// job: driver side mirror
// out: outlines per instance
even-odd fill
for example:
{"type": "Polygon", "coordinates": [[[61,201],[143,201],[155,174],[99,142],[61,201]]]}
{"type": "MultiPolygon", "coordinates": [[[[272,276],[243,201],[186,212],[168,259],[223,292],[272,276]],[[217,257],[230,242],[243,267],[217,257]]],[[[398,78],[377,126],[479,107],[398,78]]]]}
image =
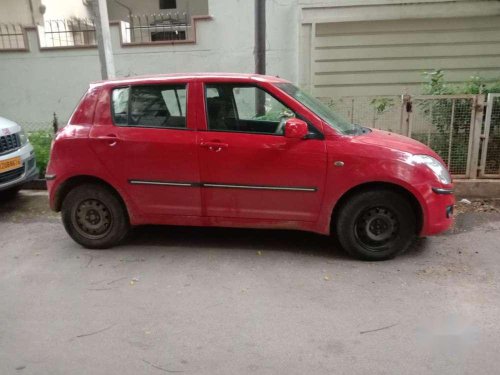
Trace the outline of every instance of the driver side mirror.
{"type": "Polygon", "coordinates": [[[295,118],[291,118],[286,121],[284,131],[285,138],[303,139],[308,133],[308,126],[306,122],[302,120],[295,118]]]}

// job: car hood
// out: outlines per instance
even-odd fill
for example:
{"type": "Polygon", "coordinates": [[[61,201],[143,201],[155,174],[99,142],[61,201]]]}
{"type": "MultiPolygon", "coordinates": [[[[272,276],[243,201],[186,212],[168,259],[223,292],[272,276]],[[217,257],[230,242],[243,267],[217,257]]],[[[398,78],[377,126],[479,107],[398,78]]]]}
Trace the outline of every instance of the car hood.
{"type": "Polygon", "coordinates": [[[0,136],[2,136],[12,134],[20,131],[21,127],[16,123],[12,121],[2,117],[0,117],[0,136]]]}
{"type": "Polygon", "coordinates": [[[394,133],[389,132],[376,129],[371,129],[371,132],[355,137],[354,141],[358,143],[367,144],[407,153],[416,154],[428,155],[441,160],[441,158],[430,148],[422,143],[411,138],[394,133]]]}

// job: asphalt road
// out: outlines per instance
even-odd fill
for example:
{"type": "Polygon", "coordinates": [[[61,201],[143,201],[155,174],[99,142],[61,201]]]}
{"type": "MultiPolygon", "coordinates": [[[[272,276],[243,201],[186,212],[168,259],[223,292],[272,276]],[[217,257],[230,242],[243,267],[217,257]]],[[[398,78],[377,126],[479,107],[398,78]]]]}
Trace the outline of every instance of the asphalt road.
{"type": "Polygon", "coordinates": [[[328,238],[300,232],[186,228],[143,228],[136,230],[124,245],[105,251],[89,251],[75,244],[65,233],[58,216],[48,211],[45,193],[23,193],[14,201],[0,204],[0,374],[163,374],[167,373],[204,374],[497,374],[500,367],[500,215],[491,213],[460,214],[455,230],[445,235],[421,240],[407,253],[391,261],[372,263],[351,260],[332,247],[328,238]]]}

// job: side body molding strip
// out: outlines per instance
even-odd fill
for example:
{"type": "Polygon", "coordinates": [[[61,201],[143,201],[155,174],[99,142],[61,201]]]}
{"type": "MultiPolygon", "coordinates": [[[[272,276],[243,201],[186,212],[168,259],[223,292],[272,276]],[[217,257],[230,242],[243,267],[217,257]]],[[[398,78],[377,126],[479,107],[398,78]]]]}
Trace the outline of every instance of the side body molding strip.
{"type": "Polygon", "coordinates": [[[263,190],[288,191],[316,192],[318,189],[315,187],[301,187],[279,186],[270,186],[252,185],[230,184],[208,183],[175,182],[166,181],[140,180],[134,179],[129,181],[130,184],[141,185],[158,185],[165,186],[188,187],[193,187],[216,188],[229,188],[244,189],[263,190]]]}

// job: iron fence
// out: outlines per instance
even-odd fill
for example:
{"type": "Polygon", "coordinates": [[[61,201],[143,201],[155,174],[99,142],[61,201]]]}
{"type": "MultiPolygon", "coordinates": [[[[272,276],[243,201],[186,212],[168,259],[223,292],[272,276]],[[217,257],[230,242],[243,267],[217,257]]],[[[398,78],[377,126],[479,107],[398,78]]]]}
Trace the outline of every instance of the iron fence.
{"type": "Polygon", "coordinates": [[[364,97],[351,97],[329,98],[319,98],[327,105],[352,123],[360,124],[373,128],[390,131],[402,134],[401,123],[401,100],[400,96],[366,96],[364,97]]]}
{"type": "Polygon", "coordinates": [[[26,39],[26,35],[24,30],[21,25],[13,24],[0,24],[0,50],[25,50],[27,46],[26,39]]]}
{"type": "Polygon", "coordinates": [[[143,43],[150,43],[170,41],[180,41],[189,39],[190,27],[190,18],[187,13],[163,13],[165,14],[141,15],[128,15],[128,22],[122,22],[122,43],[126,44],[143,43]]]}
{"type": "Polygon", "coordinates": [[[46,20],[41,28],[39,26],[39,33],[40,43],[42,48],[61,47],[86,46],[96,46],[96,34],[95,23],[93,19],[76,19],[46,20]]]}
{"type": "Polygon", "coordinates": [[[43,121],[35,122],[18,120],[11,118],[12,121],[14,121],[22,127],[22,128],[26,133],[41,132],[53,133],[54,132],[54,128],[53,121],[43,121]]]}
{"type": "Polygon", "coordinates": [[[500,94],[488,94],[487,107],[482,137],[483,141],[481,149],[480,177],[491,178],[500,178],[500,94]]]}
{"type": "Polygon", "coordinates": [[[409,115],[409,124],[408,135],[425,144],[438,153],[447,164],[452,175],[456,177],[468,177],[473,173],[471,169],[472,153],[472,135],[475,124],[476,110],[476,97],[472,95],[453,96],[449,95],[416,96],[411,98],[411,111],[409,115]]]}

